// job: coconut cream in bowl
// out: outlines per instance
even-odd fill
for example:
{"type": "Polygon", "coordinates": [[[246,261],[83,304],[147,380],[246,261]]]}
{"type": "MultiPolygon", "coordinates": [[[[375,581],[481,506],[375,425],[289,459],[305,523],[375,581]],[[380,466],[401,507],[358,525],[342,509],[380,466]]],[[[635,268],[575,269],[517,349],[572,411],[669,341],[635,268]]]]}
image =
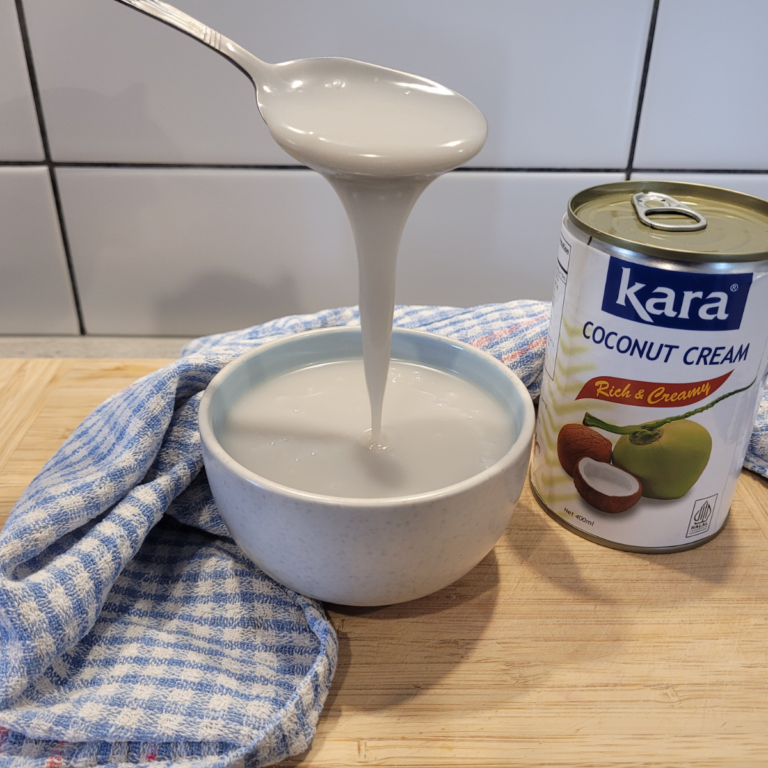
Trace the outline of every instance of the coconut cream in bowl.
{"type": "Polygon", "coordinates": [[[490,551],[508,524],[524,483],[534,426],[534,410],[529,394],[515,374],[491,356],[464,343],[419,331],[395,330],[392,337],[392,356],[380,441],[370,441],[370,409],[363,371],[361,334],[358,328],[336,328],[298,334],[261,346],[225,367],[211,382],[201,402],[199,419],[205,468],[218,509],[237,544],[264,571],[283,585],[313,598],[346,605],[384,605],[418,598],[447,586],[468,572],[490,551]]]}

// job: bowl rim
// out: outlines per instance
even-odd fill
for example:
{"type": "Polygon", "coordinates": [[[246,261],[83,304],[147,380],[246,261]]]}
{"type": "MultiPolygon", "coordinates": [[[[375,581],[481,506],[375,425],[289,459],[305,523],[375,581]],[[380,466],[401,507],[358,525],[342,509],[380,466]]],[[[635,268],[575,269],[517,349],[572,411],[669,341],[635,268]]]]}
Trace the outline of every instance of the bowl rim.
{"type": "Polygon", "coordinates": [[[423,330],[393,327],[393,334],[415,337],[428,337],[452,345],[494,367],[503,373],[522,402],[524,416],[517,435],[509,449],[493,465],[462,481],[437,489],[416,494],[386,497],[355,497],[335,496],[304,491],[271,480],[244,467],[226,452],[214,434],[210,413],[211,402],[217,391],[236,370],[246,365],[253,358],[269,352],[273,348],[313,335],[348,334],[361,334],[360,326],[342,326],[304,331],[269,341],[242,355],[227,364],[215,375],[206,388],[198,410],[199,430],[203,446],[216,460],[230,471],[253,484],[287,498],[337,508],[363,509],[367,508],[372,510],[440,501],[462,494],[484,484],[517,463],[522,458],[528,462],[535,425],[535,414],[533,402],[529,392],[518,376],[490,353],[459,340],[423,330]]]}

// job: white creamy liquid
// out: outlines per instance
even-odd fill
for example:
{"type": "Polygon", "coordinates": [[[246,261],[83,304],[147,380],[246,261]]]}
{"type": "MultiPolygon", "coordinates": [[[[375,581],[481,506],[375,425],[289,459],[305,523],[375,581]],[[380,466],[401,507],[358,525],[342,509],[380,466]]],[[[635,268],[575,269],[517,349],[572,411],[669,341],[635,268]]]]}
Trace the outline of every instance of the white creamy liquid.
{"type": "Polygon", "coordinates": [[[442,488],[473,476],[496,463],[508,451],[514,440],[512,424],[502,405],[490,393],[454,374],[407,362],[393,361],[389,369],[386,396],[387,421],[383,431],[383,446],[372,447],[366,437],[369,421],[369,406],[361,360],[341,360],[282,373],[246,392],[231,408],[218,438],[223,448],[237,462],[262,477],[297,490],[340,497],[381,498],[417,494],[442,488]]]}
{"type": "Polygon", "coordinates": [[[384,394],[387,383],[394,304],[396,261],[401,235],[410,212],[419,195],[434,178],[472,158],[481,148],[486,138],[486,123],[480,111],[464,97],[427,79],[355,61],[339,59],[313,59],[275,65],[284,80],[278,88],[267,86],[258,90],[259,107],[274,138],[292,156],[323,174],[331,183],[345,206],[352,227],[358,255],[359,298],[366,380],[370,399],[371,442],[376,444],[380,438],[384,394]]]}
{"type": "Polygon", "coordinates": [[[470,159],[480,150],[485,140],[487,128],[481,112],[463,96],[428,79],[373,65],[345,59],[305,59],[274,66],[280,81],[256,89],[259,109],[275,140],[292,156],[322,173],[396,177],[420,175],[434,176],[454,168],[470,159]]]}

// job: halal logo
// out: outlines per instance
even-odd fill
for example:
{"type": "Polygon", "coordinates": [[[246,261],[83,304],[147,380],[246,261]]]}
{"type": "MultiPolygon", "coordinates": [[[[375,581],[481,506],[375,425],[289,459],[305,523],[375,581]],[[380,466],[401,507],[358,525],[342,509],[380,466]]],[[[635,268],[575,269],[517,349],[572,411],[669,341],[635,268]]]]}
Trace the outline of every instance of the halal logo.
{"type": "Polygon", "coordinates": [[[714,516],[718,495],[715,495],[701,499],[695,501],[690,519],[686,538],[700,535],[708,531],[714,516]]]}

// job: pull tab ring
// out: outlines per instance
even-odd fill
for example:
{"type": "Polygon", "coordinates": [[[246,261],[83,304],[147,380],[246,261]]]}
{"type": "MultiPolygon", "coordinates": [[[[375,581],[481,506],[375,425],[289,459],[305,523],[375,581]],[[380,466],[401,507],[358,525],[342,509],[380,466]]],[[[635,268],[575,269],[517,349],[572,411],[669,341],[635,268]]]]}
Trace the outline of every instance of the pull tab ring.
{"type": "Polygon", "coordinates": [[[639,220],[645,225],[658,230],[669,231],[696,231],[704,229],[707,225],[706,218],[700,213],[670,196],[654,192],[640,192],[632,195],[632,202],[639,220]],[[659,219],[668,214],[683,215],[694,220],[690,222],[673,222],[665,223],[659,219]],[[656,203],[649,207],[649,202],[656,203]]]}

